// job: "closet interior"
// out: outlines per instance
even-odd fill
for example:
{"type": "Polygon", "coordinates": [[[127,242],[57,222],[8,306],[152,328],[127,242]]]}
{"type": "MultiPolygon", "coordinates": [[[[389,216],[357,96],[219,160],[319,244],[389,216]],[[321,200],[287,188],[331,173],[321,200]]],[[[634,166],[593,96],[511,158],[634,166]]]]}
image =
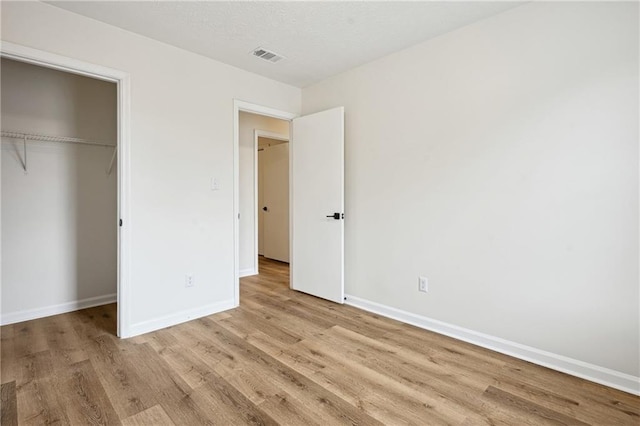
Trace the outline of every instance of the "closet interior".
{"type": "MultiPolygon", "coordinates": [[[[0,64],[1,90],[1,174],[2,324],[8,324],[104,304],[115,303],[117,290],[117,88],[115,83],[100,80],[9,59],[3,57],[0,64]]],[[[116,318],[112,318],[114,331],[116,318]]]]}

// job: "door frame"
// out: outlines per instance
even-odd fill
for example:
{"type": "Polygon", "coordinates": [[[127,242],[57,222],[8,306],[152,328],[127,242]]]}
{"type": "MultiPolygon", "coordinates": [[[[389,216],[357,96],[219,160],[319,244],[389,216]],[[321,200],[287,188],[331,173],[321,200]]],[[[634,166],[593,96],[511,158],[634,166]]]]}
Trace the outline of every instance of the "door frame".
{"type": "MultiPolygon", "coordinates": [[[[233,135],[234,139],[233,152],[234,171],[233,186],[233,217],[234,229],[233,233],[234,247],[234,270],[233,274],[234,284],[234,306],[237,307],[240,303],[239,281],[240,277],[239,270],[239,227],[240,217],[239,200],[240,196],[239,191],[239,115],[241,111],[266,116],[291,122],[295,118],[299,116],[299,114],[248,102],[237,99],[233,99],[233,135]]],[[[254,147],[254,174],[256,174],[257,162],[257,147],[254,147]]],[[[254,178],[254,184],[255,202],[257,207],[257,187],[254,178]]],[[[290,200],[290,210],[292,207],[291,189],[292,183],[290,182],[289,196],[290,200]]],[[[254,235],[254,242],[257,262],[257,237],[254,235]]],[[[293,143],[293,140],[290,129],[289,144],[293,143]]],[[[291,155],[289,158],[289,168],[291,173],[291,155]]],[[[289,237],[291,242],[292,230],[290,225],[290,233],[289,237]]],[[[254,144],[257,139],[254,134],[254,144]]],[[[256,230],[257,228],[257,213],[256,215],[256,230]]],[[[290,255],[291,263],[293,260],[290,255]]]]}
{"type": "Polygon", "coordinates": [[[259,232],[258,225],[259,221],[258,216],[260,207],[258,205],[258,191],[259,187],[258,174],[258,139],[261,137],[266,137],[272,139],[290,142],[290,136],[274,132],[264,130],[254,129],[254,162],[253,166],[254,170],[254,183],[253,187],[254,195],[254,205],[256,206],[256,210],[254,228],[254,248],[255,254],[253,270],[253,275],[258,274],[259,272],[259,267],[258,240],[259,232]]]}
{"type": "Polygon", "coordinates": [[[61,71],[115,83],[117,87],[117,181],[117,205],[118,219],[123,221],[124,226],[115,225],[117,232],[117,336],[121,338],[130,337],[130,264],[131,220],[130,207],[130,78],[128,73],[118,70],[37,49],[24,46],[5,41],[1,42],[0,49],[1,57],[61,71]]]}

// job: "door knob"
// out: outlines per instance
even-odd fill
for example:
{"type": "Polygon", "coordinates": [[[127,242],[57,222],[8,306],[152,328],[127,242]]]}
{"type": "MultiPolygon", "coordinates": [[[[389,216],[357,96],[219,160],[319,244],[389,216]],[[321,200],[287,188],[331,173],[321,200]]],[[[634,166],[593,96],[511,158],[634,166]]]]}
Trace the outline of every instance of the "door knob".
{"type": "Polygon", "coordinates": [[[268,210],[266,206],[265,206],[261,209],[266,212],[268,210]]]}
{"type": "MultiPolygon", "coordinates": [[[[328,218],[332,218],[336,220],[339,220],[341,217],[341,214],[339,213],[334,213],[331,215],[327,215],[326,217],[328,218]]],[[[343,215],[342,215],[343,218],[345,216],[343,215]]]]}

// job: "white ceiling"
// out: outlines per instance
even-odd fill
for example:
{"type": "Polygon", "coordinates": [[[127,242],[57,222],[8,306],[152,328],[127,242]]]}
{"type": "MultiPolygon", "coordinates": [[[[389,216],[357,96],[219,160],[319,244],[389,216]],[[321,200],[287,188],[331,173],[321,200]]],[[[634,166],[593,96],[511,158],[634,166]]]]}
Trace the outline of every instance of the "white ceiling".
{"type": "Polygon", "coordinates": [[[214,59],[294,86],[303,87],[354,67],[519,5],[515,2],[449,2],[441,1],[403,2],[326,2],[243,2],[133,1],[119,2],[97,1],[50,1],[53,5],[214,59]],[[265,47],[287,58],[274,64],[254,57],[248,54],[257,47],[265,47]]]}

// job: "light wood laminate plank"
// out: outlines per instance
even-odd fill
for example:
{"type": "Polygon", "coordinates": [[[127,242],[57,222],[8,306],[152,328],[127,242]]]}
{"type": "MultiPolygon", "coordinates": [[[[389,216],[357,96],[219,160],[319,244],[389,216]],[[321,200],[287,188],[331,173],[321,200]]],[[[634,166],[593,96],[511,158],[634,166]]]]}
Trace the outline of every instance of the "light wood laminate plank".
{"type": "Polygon", "coordinates": [[[640,425],[640,398],[389,319],[290,290],[288,264],[260,259],[260,274],[241,279],[241,307],[127,340],[115,338],[116,305],[109,305],[2,327],[2,424],[151,425],[249,424],[322,425],[346,424],[485,425],[543,425],[547,424],[640,425]]]}

